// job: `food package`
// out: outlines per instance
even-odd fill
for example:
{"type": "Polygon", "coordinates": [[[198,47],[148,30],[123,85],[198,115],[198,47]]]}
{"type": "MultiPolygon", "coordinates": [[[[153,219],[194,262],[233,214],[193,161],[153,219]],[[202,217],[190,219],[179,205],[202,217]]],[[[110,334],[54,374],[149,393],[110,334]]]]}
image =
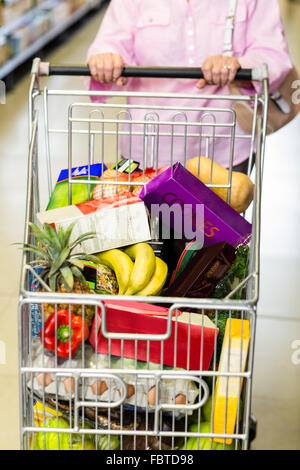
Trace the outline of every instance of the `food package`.
{"type": "Polygon", "coordinates": [[[116,194],[121,194],[131,192],[136,196],[139,196],[144,184],[149,182],[159,174],[169,167],[169,165],[163,167],[163,168],[156,170],[152,168],[146,168],[144,172],[139,169],[139,163],[129,159],[121,158],[117,163],[103,173],[101,180],[107,182],[107,183],[96,186],[93,191],[93,199],[99,199],[112,196],[116,194]],[[115,184],[116,182],[120,183],[123,182],[129,184],[115,184]],[[132,183],[144,183],[136,185],[132,183]]]}
{"type": "Polygon", "coordinates": [[[50,407],[45,404],[40,400],[33,398],[33,414],[34,426],[39,427],[43,427],[43,425],[44,421],[50,418],[56,417],[61,417],[63,414],[59,411],[54,410],[50,407]]]}
{"type": "Polygon", "coordinates": [[[128,182],[128,173],[122,173],[113,169],[107,169],[103,174],[101,181],[107,182],[106,184],[100,184],[95,187],[93,191],[92,197],[96,200],[109,197],[113,197],[114,195],[119,194],[128,193],[130,190],[130,186],[127,184],[122,185],[120,184],[114,184],[114,182],[128,182]],[[112,181],[112,185],[107,183],[112,181]]]}
{"type": "Polygon", "coordinates": [[[192,258],[188,263],[186,267],[178,276],[171,285],[164,291],[163,295],[167,297],[179,297],[202,298],[208,298],[215,288],[231,267],[236,258],[235,249],[225,241],[217,244],[197,250],[192,258]]]}
{"type": "MultiPolygon", "coordinates": [[[[166,204],[170,207],[177,205],[181,206],[182,214],[182,227],[178,228],[185,234],[184,225],[188,222],[195,234],[194,238],[200,239],[204,235],[204,245],[208,246],[225,241],[235,247],[243,243],[247,244],[251,236],[252,227],[246,220],[197,178],[184,168],[181,163],[176,163],[149,182],[145,186],[142,190],[139,197],[143,200],[151,213],[151,206],[166,204]],[[200,226],[196,227],[197,217],[197,207],[204,205],[204,220],[199,221],[200,226]]],[[[175,217],[171,217],[163,222],[174,228],[175,217]]]]}
{"type": "Polygon", "coordinates": [[[98,200],[87,201],[80,204],[54,209],[49,211],[37,213],[37,222],[41,226],[45,223],[49,223],[55,228],[61,226],[65,229],[74,221],[76,221],[71,237],[71,242],[87,232],[95,232],[95,237],[82,243],[78,250],[87,254],[96,253],[137,243],[151,240],[151,235],[147,210],[144,204],[139,198],[135,197],[130,193],[122,195],[116,195],[110,198],[105,198],[98,200]]]}
{"type": "MultiPolygon", "coordinates": [[[[244,320],[231,318],[227,320],[225,333],[218,371],[228,373],[241,373],[245,371],[250,341],[250,324],[249,320],[244,320]]],[[[244,380],[239,377],[226,377],[218,376],[216,383],[214,401],[214,419],[213,432],[217,434],[223,434],[224,430],[228,434],[234,434],[242,385],[244,380]]],[[[223,444],[224,439],[216,438],[213,440],[223,444]]],[[[226,439],[226,444],[231,444],[233,439],[226,439]]]]}
{"type": "Polygon", "coordinates": [[[84,263],[83,275],[89,286],[93,290],[98,294],[105,294],[116,295],[118,292],[118,285],[116,277],[114,271],[107,266],[102,264],[98,264],[90,263],[88,264],[84,263]]]}
{"type": "Polygon", "coordinates": [[[119,172],[129,174],[133,174],[137,172],[140,173],[139,168],[140,163],[131,159],[127,159],[123,157],[121,157],[121,158],[117,163],[117,164],[112,165],[111,168],[112,170],[116,170],[119,172]]]}
{"type": "Polygon", "coordinates": [[[188,265],[193,256],[197,253],[198,250],[202,248],[202,244],[194,240],[189,242],[186,238],[178,239],[174,239],[174,233],[171,229],[170,239],[169,240],[161,238],[161,233],[159,233],[159,239],[161,244],[160,257],[165,261],[168,266],[168,275],[167,280],[165,285],[170,286],[179,275],[188,265]]]}
{"type": "MultiPolygon", "coordinates": [[[[154,377],[150,378],[141,375],[127,374],[121,376],[127,386],[127,393],[126,404],[140,408],[149,408],[149,410],[153,410],[155,406],[156,381],[154,377]]],[[[175,380],[173,379],[161,379],[158,387],[158,403],[171,404],[193,404],[198,396],[198,389],[194,382],[180,379],[175,380]]],[[[90,369],[108,369],[113,371],[115,369],[123,369],[143,371],[150,375],[152,371],[162,370],[160,364],[156,364],[151,362],[148,364],[142,361],[135,361],[135,359],[123,358],[112,356],[109,360],[109,356],[105,354],[97,354],[93,353],[90,358],[88,365],[90,369]]],[[[99,401],[119,401],[121,392],[119,382],[99,380],[92,378],[87,380],[89,386],[87,398],[95,400],[97,396],[99,401]]],[[[174,371],[172,367],[163,366],[163,370],[168,371],[174,371]]],[[[185,372],[183,369],[177,368],[174,370],[185,372]]]]}
{"type": "MultiPolygon", "coordinates": [[[[71,177],[74,181],[91,179],[90,189],[88,184],[84,183],[80,184],[71,184],[72,190],[72,204],[78,204],[86,201],[92,197],[92,193],[95,186],[94,182],[100,181],[102,174],[106,167],[101,164],[95,164],[91,165],[86,165],[72,168],[71,173],[71,177]]],[[[68,206],[69,202],[69,169],[63,169],[60,173],[46,210],[50,210],[61,207],[68,206]]]]}
{"type": "MultiPolygon", "coordinates": [[[[36,372],[32,377],[29,373],[27,383],[29,388],[33,387],[39,396],[45,394],[49,397],[54,396],[58,398],[67,400],[75,397],[75,378],[68,373],[63,376],[63,369],[87,368],[88,376],[78,379],[78,396],[85,400],[114,403],[119,401],[122,394],[122,381],[127,385],[127,395],[124,403],[128,406],[143,409],[155,410],[155,401],[156,385],[158,388],[158,402],[166,404],[195,404],[199,391],[194,381],[170,378],[163,378],[157,383],[154,374],[151,378],[151,371],[161,370],[160,364],[140,362],[132,359],[109,356],[105,354],[96,354],[90,345],[86,345],[84,349],[84,359],[80,348],[71,360],[57,358],[57,366],[61,369],[60,374],[52,373],[51,369],[55,368],[56,360],[54,355],[43,349],[42,345],[35,345],[33,352],[33,367],[49,369],[49,372],[36,372]],[[113,369],[118,370],[115,378],[99,377],[99,370],[103,370],[103,374],[113,374],[113,369]],[[129,370],[140,371],[138,374],[128,372],[129,370]],[[127,371],[123,373],[119,372],[123,369],[127,371]]],[[[162,367],[166,371],[185,371],[179,368],[162,367]]]]}
{"type": "MultiPolygon", "coordinates": [[[[31,329],[31,334],[33,339],[39,340],[41,328],[42,328],[42,324],[40,304],[33,302],[30,303],[31,329]]],[[[31,292],[35,292],[40,290],[40,285],[37,279],[32,272],[29,271],[29,288],[31,292]]],[[[35,266],[34,271],[37,275],[41,275],[43,268],[39,266],[35,266]]]]}
{"type": "MultiPolygon", "coordinates": [[[[192,370],[208,370],[211,360],[218,331],[214,324],[207,316],[173,310],[171,333],[169,339],[163,341],[149,341],[149,352],[146,341],[125,340],[123,345],[119,339],[111,339],[109,344],[108,339],[103,336],[101,324],[101,309],[97,308],[97,315],[94,319],[89,339],[92,346],[100,353],[106,354],[110,351],[114,356],[123,356],[129,358],[135,358],[137,353],[137,360],[146,361],[149,353],[149,360],[160,365],[162,360],[164,365],[192,370]]],[[[108,332],[116,333],[161,335],[167,333],[167,324],[169,309],[140,302],[129,302],[113,300],[111,301],[102,301],[106,309],[106,327],[108,332]]]]}
{"type": "Polygon", "coordinates": [[[135,161],[127,159],[122,157],[118,162],[105,171],[101,180],[106,182],[105,184],[101,184],[94,188],[93,195],[93,199],[100,199],[104,197],[108,197],[113,196],[116,194],[122,194],[131,191],[132,187],[130,184],[123,185],[121,184],[114,184],[117,182],[129,182],[133,181],[134,177],[140,174],[139,167],[139,163],[135,161]]]}
{"type": "MultiPolygon", "coordinates": [[[[155,168],[146,168],[143,175],[143,172],[138,173],[134,173],[133,178],[135,182],[143,183],[145,184],[153,180],[156,176],[161,174],[162,173],[171,166],[167,165],[157,170],[153,169],[155,168]]],[[[139,196],[143,188],[143,185],[135,185],[137,186],[133,186],[133,193],[137,196],[139,196]]]]}

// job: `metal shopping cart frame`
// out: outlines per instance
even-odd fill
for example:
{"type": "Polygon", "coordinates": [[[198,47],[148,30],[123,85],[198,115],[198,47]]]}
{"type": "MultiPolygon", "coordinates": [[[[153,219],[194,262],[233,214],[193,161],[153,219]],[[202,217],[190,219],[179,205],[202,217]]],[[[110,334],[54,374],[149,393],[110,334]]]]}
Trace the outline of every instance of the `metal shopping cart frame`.
{"type": "MultiPolygon", "coordinates": [[[[19,310],[20,436],[21,448],[31,448],[33,435],[37,432],[33,415],[34,387],[27,386],[35,375],[49,372],[49,367],[34,366],[32,344],[32,305],[39,305],[43,321],[44,315],[43,303],[53,303],[57,306],[63,299],[64,304],[83,304],[83,310],[89,305],[101,309],[104,336],[110,339],[145,341],[164,341],[169,338],[173,310],[191,308],[203,312],[214,310],[218,319],[218,312],[227,311],[230,319],[233,312],[238,312],[241,319],[249,319],[251,324],[251,338],[247,366],[244,372],[217,371],[215,353],[213,360],[213,370],[183,371],[143,371],[120,368],[112,371],[100,369],[92,372],[96,376],[118,381],[123,391],[119,401],[104,403],[97,397],[92,404],[96,409],[106,407],[109,419],[112,408],[121,407],[122,412],[126,395],[126,385],[122,377],[129,373],[144,380],[154,380],[158,386],[166,378],[177,380],[184,378],[199,383],[201,392],[197,403],[180,405],[161,404],[156,391],[153,425],[142,430],[137,429],[134,424],[133,429],[112,429],[108,423],[108,430],[95,425],[95,429],[84,429],[79,414],[92,403],[81,398],[78,389],[78,384],[92,373],[86,367],[72,367],[63,370],[63,374],[75,380],[75,391],[68,402],[73,406],[73,416],[68,429],[53,428],[58,433],[79,433],[83,436],[88,433],[98,436],[107,434],[110,442],[110,436],[118,435],[123,447],[123,439],[131,435],[135,443],[138,436],[145,436],[145,442],[154,435],[161,442],[166,437],[170,438],[174,449],[174,439],[181,436],[186,440],[190,436],[207,437],[234,438],[235,448],[249,449],[251,420],[251,400],[255,339],[256,311],[259,294],[259,264],[261,191],[268,108],[268,77],[266,65],[258,70],[239,70],[237,79],[257,80],[261,82],[261,93],[250,96],[217,96],[222,101],[242,101],[253,104],[253,117],[252,134],[247,136],[253,154],[256,140],[255,191],[252,213],[252,238],[250,244],[249,274],[224,300],[200,299],[118,296],[118,300],[132,300],[146,302],[171,304],[166,333],[156,338],[152,335],[139,336],[122,334],[114,335],[106,330],[106,310],[102,301],[109,300],[112,296],[67,294],[61,295],[50,291],[30,264],[32,257],[27,253],[23,254],[20,289],[19,310]],[[188,432],[188,413],[192,410],[198,410],[200,424],[201,408],[208,398],[208,390],[205,378],[213,381],[212,392],[214,396],[215,382],[219,376],[244,380],[243,393],[243,417],[241,422],[237,420],[235,434],[229,435],[225,430],[222,434],[188,432]],[[185,416],[185,430],[175,431],[175,424],[170,431],[162,431],[161,426],[162,412],[167,408],[173,416],[180,410],[185,416]],[[44,291],[33,291],[30,287],[30,275],[44,286],[44,291]],[[231,299],[242,288],[246,288],[246,297],[242,300],[231,299]]],[[[50,134],[62,133],[68,136],[67,165],[70,171],[73,165],[72,152],[72,138],[74,133],[88,134],[87,164],[93,163],[93,151],[95,134],[105,134],[104,123],[111,121],[102,114],[94,114],[95,110],[118,107],[116,105],[81,102],[83,98],[100,95],[106,98],[126,98],[130,96],[137,96],[143,99],[161,97],[171,99],[189,98],[194,101],[196,109],[199,95],[165,95],[158,93],[110,92],[95,92],[75,90],[56,90],[41,87],[41,75],[89,75],[88,69],[81,67],[55,67],[35,59],[33,64],[29,94],[29,140],[26,210],[24,241],[31,244],[33,240],[27,222],[35,222],[35,215],[40,209],[38,131],[41,118],[37,110],[37,102],[42,103],[47,172],[48,194],[52,191],[50,134]],[[67,129],[52,129],[48,116],[49,100],[67,96],[77,100],[68,106],[67,129]],[[88,117],[76,117],[74,112],[79,109],[88,110],[88,117]],[[73,130],[77,123],[88,125],[86,129],[73,130]],[[92,127],[95,122],[103,128],[95,132],[92,127]]],[[[155,68],[124,68],[123,76],[201,78],[201,69],[155,68]]],[[[118,139],[119,135],[119,126],[129,121],[127,113],[130,106],[123,104],[121,112],[113,122],[117,127],[118,131],[106,131],[118,139]]],[[[139,124],[148,130],[144,137],[153,149],[150,138],[158,135],[156,131],[148,127],[151,122],[145,117],[139,124]]],[[[224,106],[224,110],[232,114],[231,138],[233,147],[236,136],[236,115],[234,110],[224,106]]],[[[232,157],[228,185],[218,185],[227,189],[229,199],[232,176],[232,157]]],[[[51,371],[57,379],[62,373],[60,367],[52,367],[51,371]]],[[[158,123],[171,125],[171,139],[175,134],[176,122],[158,123]]],[[[69,200],[71,204],[72,186],[76,182],[69,177],[69,200]]],[[[43,387],[41,400],[45,409],[47,396],[43,387]]],[[[219,110],[203,108],[202,113],[213,113],[219,110]]],[[[213,100],[213,95],[201,95],[204,99],[213,100]]],[[[49,428],[39,427],[39,431],[49,433],[49,428]]],[[[98,183],[119,185],[118,181],[98,183]]],[[[151,110],[156,111],[160,106],[152,106],[151,110]]],[[[80,180],[90,185],[89,176],[86,181],[80,180]]],[[[201,123],[193,123],[201,128],[201,123]]],[[[242,405],[239,398],[238,409],[242,405]]],[[[43,421],[47,417],[44,410],[43,421]]],[[[56,412],[59,407],[56,400],[56,412]]],[[[135,184],[129,180],[129,185],[135,184]]]]}

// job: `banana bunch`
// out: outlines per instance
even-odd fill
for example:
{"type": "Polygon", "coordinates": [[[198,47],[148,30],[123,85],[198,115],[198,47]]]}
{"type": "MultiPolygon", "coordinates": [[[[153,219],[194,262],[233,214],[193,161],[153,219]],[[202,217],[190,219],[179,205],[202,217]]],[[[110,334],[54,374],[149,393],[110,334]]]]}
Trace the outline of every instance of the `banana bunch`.
{"type": "Polygon", "coordinates": [[[114,249],[103,252],[96,255],[101,263],[111,268],[115,273],[119,288],[118,295],[127,295],[150,296],[158,295],[161,291],[167,278],[168,268],[165,262],[159,258],[155,256],[153,249],[148,243],[138,243],[127,248],[123,251],[119,249],[114,249]]]}

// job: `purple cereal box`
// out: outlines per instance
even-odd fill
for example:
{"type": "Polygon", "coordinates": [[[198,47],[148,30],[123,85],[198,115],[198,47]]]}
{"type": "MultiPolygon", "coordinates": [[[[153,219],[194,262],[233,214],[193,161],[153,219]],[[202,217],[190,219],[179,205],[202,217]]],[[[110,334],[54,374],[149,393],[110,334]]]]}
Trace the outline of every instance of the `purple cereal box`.
{"type": "MultiPolygon", "coordinates": [[[[179,204],[183,211],[183,215],[182,219],[186,218],[185,207],[192,208],[191,212],[193,231],[196,231],[195,216],[196,210],[200,205],[204,205],[204,210],[202,222],[200,226],[197,230],[204,232],[204,246],[210,246],[225,241],[235,247],[249,242],[251,236],[252,226],[237,212],[232,208],[190,172],[180,163],[176,163],[145,185],[139,196],[144,202],[151,214],[151,206],[166,204],[170,207],[179,204]]],[[[170,217],[169,224],[174,229],[174,219],[170,217]]]]}

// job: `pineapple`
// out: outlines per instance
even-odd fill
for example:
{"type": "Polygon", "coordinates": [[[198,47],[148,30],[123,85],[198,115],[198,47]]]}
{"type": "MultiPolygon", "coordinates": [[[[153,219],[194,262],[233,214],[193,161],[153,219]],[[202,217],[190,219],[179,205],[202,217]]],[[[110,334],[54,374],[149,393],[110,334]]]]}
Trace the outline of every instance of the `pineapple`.
{"type": "MultiPolygon", "coordinates": [[[[93,292],[88,285],[83,275],[84,262],[90,262],[99,263],[98,258],[92,255],[88,255],[84,253],[73,253],[80,243],[96,236],[91,232],[85,233],[72,242],[70,240],[75,221],[65,230],[60,226],[57,233],[50,224],[44,224],[43,229],[39,229],[35,224],[31,223],[28,225],[33,229],[34,235],[37,241],[37,245],[29,244],[24,244],[24,250],[36,254],[36,259],[30,264],[41,266],[43,270],[41,277],[49,287],[51,291],[61,293],[92,294],[93,292]]],[[[85,307],[80,304],[70,305],[71,312],[76,315],[84,315],[89,327],[91,326],[95,312],[95,307],[87,305],[85,307]]],[[[45,321],[55,310],[55,304],[44,304],[44,309],[45,321]]],[[[68,309],[70,304],[57,304],[57,309],[68,309]]],[[[45,292],[47,290],[43,287],[40,289],[45,292]]]]}

